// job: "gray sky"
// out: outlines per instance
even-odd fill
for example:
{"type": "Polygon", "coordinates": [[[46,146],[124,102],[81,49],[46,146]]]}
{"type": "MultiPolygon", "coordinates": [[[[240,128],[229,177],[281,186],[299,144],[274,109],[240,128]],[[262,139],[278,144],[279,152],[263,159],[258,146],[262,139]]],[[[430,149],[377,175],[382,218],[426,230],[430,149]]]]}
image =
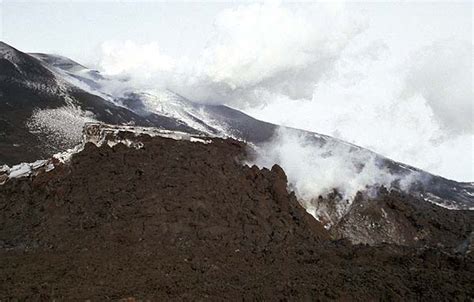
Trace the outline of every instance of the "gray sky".
{"type": "Polygon", "coordinates": [[[223,3],[170,3],[148,2],[113,2],[97,1],[85,2],[31,1],[24,2],[14,1],[3,1],[1,5],[2,25],[1,39],[24,51],[47,52],[57,53],[81,60],[88,58],[102,42],[110,40],[132,40],[139,43],[158,41],[164,52],[177,55],[185,54],[189,51],[204,47],[208,33],[212,30],[213,17],[221,10],[230,5],[223,3]]]}
{"type": "MultiPolygon", "coordinates": [[[[83,61],[87,61],[101,43],[110,40],[131,40],[139,43],[158,42],[163,53],[176,57],[188,54],[204,48],[210,37],[215,16],[224,9],[244,4],[246,2],[201,2],[189,3],[177,2],[135,1],[131,2],[103,1],[24,1],[2,0],[0,4],[1,25],[0,30],[0,39],[24,51],[57,53],[83,61]]],[[[434,3],[418,2],[392,2],[348,3],[349,9],[367,14],[371,24],[369,33],[374,36],[380,36],[397,51],[403,52],[427,43],[432,40],[454,36],[472,41],[472,5],[468,2],[451,3],[447,1],[434,3]]],[[[291,4],[295,6],[309,4],[291,4]]]]}

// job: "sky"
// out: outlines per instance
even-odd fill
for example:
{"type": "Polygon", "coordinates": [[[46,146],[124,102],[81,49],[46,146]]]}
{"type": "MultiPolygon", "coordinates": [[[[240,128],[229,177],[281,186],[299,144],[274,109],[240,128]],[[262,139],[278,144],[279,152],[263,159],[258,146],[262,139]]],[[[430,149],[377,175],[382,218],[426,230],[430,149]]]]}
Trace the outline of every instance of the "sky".
{"type": "Polygon", "coordinates": [[[474,181],[473,153],[474,133],[473,123],[472,34],[472,4],[468,2],[339,2],[301,3],[271,2],[258,3],[242,2],[209,2],[25,1],[4,1],[0,1],[0,39],[22,51],[54,53],[67,56],[110,75],[129,75],[138,88],[151,89],[157,86],[170,87],[191,99],[200,102],[226,104],[263,120],[331,135],[370,149],[391,158],[455,180],[474,181]]]}
{"type": "MultiPolygon", "coordinates": [[[[246,4],[248,2],[223,2],[140,1],[33,1],[2,0],[0,5],[1,19],[0,36],[2,40],[25,51],[57,53],[82,61],[90,59],[91,53],[107,40],[131,40],[138,43],[158,42],[164,53],[179,55],[188,55],[205,47],[210,36],[215,18],[222,10],[246,4]]],[[[365,3],[355,2],[347,2],[348,9],[365,13],[370,16],[370,33],[383,38],[398,51],[405,52],[410,48],[414,48],[439,37],[457,37],[467,40],[472,40],[472,5],[468,2],[449,1],[437,2],[409,1],[395,2],[374,1],[365,3]]],[[[304,6],[310,4],[293,2],[293,6],[304,6]]]]}
{"type": "Polygon", "coordinates": [[[220,10],[233,6],[225,3],[201,3],[134,1],[7,1],[3,0],[1,8],[3,21],[1,39],[25,51],[53,53],[58,53],[82,61],[88,61],[91,55],[104,41],[115,40],[131,40],[138,43],[148,43],[158,41],[164,52],[171,54],[184,55],[204,47],[209,33],[211,32],[214,18],[220,10]]]}

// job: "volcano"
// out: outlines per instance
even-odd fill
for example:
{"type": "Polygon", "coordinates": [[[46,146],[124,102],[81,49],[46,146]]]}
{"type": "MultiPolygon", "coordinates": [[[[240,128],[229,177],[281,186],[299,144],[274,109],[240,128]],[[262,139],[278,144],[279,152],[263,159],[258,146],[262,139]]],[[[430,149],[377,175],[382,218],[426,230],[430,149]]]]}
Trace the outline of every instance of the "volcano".
{"type": "Polygon", "coordinates": [[[291,129],[257,120],[239,111],[223,105],[209,105],[196,103],[168,89],[163,90],[145,91],[128,90],[117,95],[109,94],[105,88],[113,80],[70,59],[57,55],[34,53],[30,54],[24,53],[4,43],[0,42],[0,143],[0,163],[10,165],[49,157],[55,153],[71,148],[80,143],[82,130],[85,123],[95,121],[111,124],[145,126],[177,131],[242,140],[252,145],[264,144],[274,138],[278,129],[284,128],[303,136],[308,142],[317,146],[331,145],[338,149],[341,145],[348,152],[361,151],[375,157],[379,165],[394,174],[405,175],[416,172],[423,181],[412,192],[435,204],[455,209],[469,209],[474,207],[474,187],[472,183],[460,183],[443,178],[404,164],[393,161],[371,151],[328,136],[296,129],[291,129]]]}
{"type": "MultiPolygon", "coordinates": [[[[110,78],[63,56],[35,53],[28,54],[0,42],[0,208],[1,299],[120,299],[130,297],[141,299],[236,299],[243,297],[250,299],[371,299],[472,299],[472,238],[474,199],[474,184],[453,181],[389,159],[371,151],[326,135],[266,123],[228,106],[197,103],[169,89],[147,91],[128,88],[114,94],[107,87],[121,85],[127,88],[127,79],[110,78]],[[336,187],[310,200],[303,200],[295,193],[283,167],[260,168],[252,164],[259,151],[273,141],[282,129],[304,139],[305,143],[315,148],[325,148],[327,157],[336,152],[349,160],[357,153],[373,159],[377,166],[395,177],[393,183],[365,188],[349,199],[336,187]],[[417,176],[408,189],[401,188],[400,179],[413,175],[417,176]]],[[[356,162],[362,170],[366,162],[356,162]]]]}

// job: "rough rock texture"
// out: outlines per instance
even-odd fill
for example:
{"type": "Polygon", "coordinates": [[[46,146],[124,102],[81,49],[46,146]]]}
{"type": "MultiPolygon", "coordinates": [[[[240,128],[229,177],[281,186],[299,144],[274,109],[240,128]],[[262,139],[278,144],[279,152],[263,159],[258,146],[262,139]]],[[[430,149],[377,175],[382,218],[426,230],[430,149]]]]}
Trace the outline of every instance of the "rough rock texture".
{"type": "Polygon", "coordinates": [[[333,236],[345,238],[356,244],[360,243],[373,245],[383,243],[391,243],[410,246],[439,245],[454,248],[467,239],[472,234],[474,225],[474,211],[464,210],[450,210],[437,206],[408,194],[393,190],[389,191],[382,187],[376,197],[370,197],[359,192],[349,210],[339,222],[330,229],[333,236]]]}
{"type": "Polygon", "coordinates": [[[30,178],[10,179],[0,189],[0,301],[12,298],[40,300],[114,300],[130,297],[138,299],[227,300],[375,300],[434,300],[447,299],[468,300],[473,298],[474,261],[466,249],[456,254],[440,247],[420,248],[390,245],[372,246],[354,246],[343,240],[332,241],[328,232],[300,206],[293,193],[288,193],[285,172],[276,165],[271,170],[242,166],[240,160],[245,154],[245,145],[236,141],[215,139],[209,144],[155,137],[140,136],[143,147],[137,149],[118,144],[111,148],[106,143],[99,148],[90,143],[67,164],[30,178]]]}

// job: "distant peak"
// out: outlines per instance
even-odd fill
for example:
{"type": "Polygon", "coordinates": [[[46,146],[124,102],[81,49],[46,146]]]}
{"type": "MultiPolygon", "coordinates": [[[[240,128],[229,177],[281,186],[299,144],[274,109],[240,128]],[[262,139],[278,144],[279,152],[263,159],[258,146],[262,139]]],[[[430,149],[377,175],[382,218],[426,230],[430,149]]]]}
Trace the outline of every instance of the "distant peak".
{"type": "Polygon", "coordinates": [[[77,70],[87,69],[88,68],[79,63],[67,57],[60,55],[55,54],[37,53],[27,53],[30,55],[48,64],[61,69],[70,71],[74,69],[77,70]]]}
{"type": "Polygon", "coordinates": [[[12,47],[6,43],[2,41],[0,41],[0,47],[3,48],[14,48],[12,47]]]}
{"type": "Polygon", "coordinates": [[[3,51],[8,51],[6,50],[15,51],[19,51],[8,44],[2,41],[0,41],[0,50],[3,51]]]}
{"type": "Polygon", "coordinates": [[[19,51],[6,43],[2,41],[0,41],[0,58],[2,58],[6,59],[10,61],[17,61],[19,56],[18,57],[19,51]]]}

